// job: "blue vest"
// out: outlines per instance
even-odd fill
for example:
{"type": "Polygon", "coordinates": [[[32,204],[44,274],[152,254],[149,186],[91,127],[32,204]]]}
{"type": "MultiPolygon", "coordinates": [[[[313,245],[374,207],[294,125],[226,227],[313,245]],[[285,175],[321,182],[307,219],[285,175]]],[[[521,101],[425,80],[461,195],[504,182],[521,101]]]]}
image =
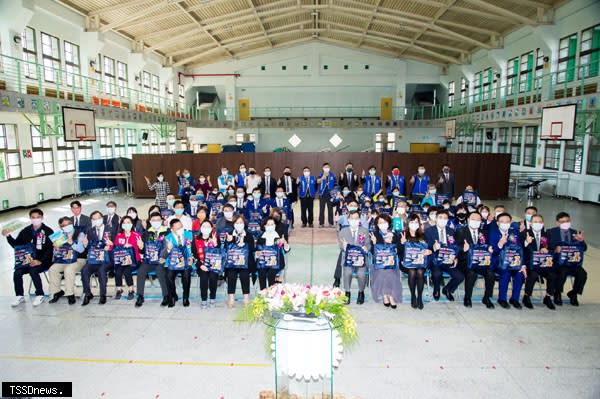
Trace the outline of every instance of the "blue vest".
{"type": "MultiPolygon", "coordinates": [[[[186,230],[182,239],[183,243],[182,244],[182,248],[179,249],[184,252],[184,256],[186,263],[184,269],[187,269],[191,267],[187,263],[188,259],[193,258],[192,244],[193,240],[193,235],[191,231],[186,230]]],[[[165,240],[171,242],[174,248],[179,246],[177,239],[178,240],[172,232],[166,236],[165,240]]],[[[165,267],[168,267],[167,263],[165,263],[165,267]]]]}
{"type": "MultiPolygon", "coordinates": [[[[334,174],[330,172],[327,181],[321,181],[319,188],[319,194],[322,195],[326,193],[327,193],[334,188],[336,182],[336,178],[334,174]]],[[[319,178],[323,178],[323,172],[321,172],[319,176],[319,178]]]]}
{"type": "Polygon", "coordinates": [[[309,197],[315,197],[316,191],[316,178],[311,175],[308,180],[303,174],[299,179],[298,194],[299,198],[304,198],[308,191],[309,197]]]}
{"type": "Polygon", "coordinates": [[[236,187],[239,188],[244,188],[245,186],[245,178],[241,173],[237,173],[236,176],[237,180],[236,187]]]}
{"type": "Polygon", "coordinates": [[[428,187],[429,183],[429,179],[428,175],[424,175],[421,177],[417,176],[419,175],[414,175],[414,184],[412,192],[412,194],[426,194],[427,192],[428,187]]]}
{"type": "Polygon", "coordinates": [[[218,181],[219,191],[224,193],[229,185],[234,186],[234,179],[232,175],[223,176],[222,174],[218,176],[218,181]]]}
{"type": "Polygon", "coordinates": [[[380,176],[372,176],[368,175],[370,176],[365,176],[364,189],[365,194],[369,196],[371,196],[377,193],[381,188],[381,180],[380,176]],[[373,183],[373,179],[374,177],[374,181],[373,183]]]}
{"type": "Polygon", "coordinates": [[[405,180],[403,176],[401,175],[398,176],[388,175],[388,178],[390,182],[390,184],[387,190],[388,197],[390,195],[391,195],[394,188],[399,188],[401,194],[404,195],[405,193],[405,180]]]}

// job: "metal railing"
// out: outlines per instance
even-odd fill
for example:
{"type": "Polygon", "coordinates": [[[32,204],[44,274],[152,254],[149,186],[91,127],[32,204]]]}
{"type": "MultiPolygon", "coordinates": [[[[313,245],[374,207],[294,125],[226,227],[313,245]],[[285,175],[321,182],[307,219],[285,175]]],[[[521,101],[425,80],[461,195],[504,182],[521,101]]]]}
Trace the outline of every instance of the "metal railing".
{"type": "Polygon", "coordinates": [[[558,195],[559,181],[569,180],[570,177],[568,173],[555,172],[549,171],[545,172],[531,171],[514,171],[510,173],[509,182],[509,195],[516,199],[527,199],[528,194],[528,190],[525,186],[535,181],[544,180],[539,186],[540,192],[554,197],[558,195]]]}
{"type": "Polygon", "coordinates": [[[126,192],[127,196],[132,196],[132,173],[128,171],[117,171],[115,172],[75,172],[73,175],[73,195],[75,196],[81,194],[82,190],[78,189],[77,182],[83,179],[94,179],[115,180],[122,179],[126,181],[126,192]]]}

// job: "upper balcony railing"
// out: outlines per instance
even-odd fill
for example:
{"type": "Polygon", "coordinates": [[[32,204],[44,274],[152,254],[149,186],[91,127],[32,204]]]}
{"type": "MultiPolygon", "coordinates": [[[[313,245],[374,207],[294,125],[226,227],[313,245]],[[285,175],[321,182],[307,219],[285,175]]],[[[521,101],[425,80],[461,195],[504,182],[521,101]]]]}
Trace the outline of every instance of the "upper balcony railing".
{"type": "Polygon", "coordinates": [[[460,87],[455,86],[454,100],[450,104],[395,106],[383,113],[380,106],[358,107],[354,106],[274,107],[251,107],[245,110],[243,118],[238,107],[227,107],[215,105],[207,109],[199,109],[191,105],[184,106],[177,95],[161,96],[158,91],[139,83],[140,90],[128,87],[128,82],[118,80],[116,76],[104,80],[0,54],[0,89],[23,93],[87,103],[101,106],[157,113],[176,118],[195,120],[229,120],[273,118],[375,118],[391,120],[432,120],[497,109],[596,93],[599,87],[599,61],[583,66],[574,67],[567,70],[535,76],[535,70],[524,75],[518,74],[513,77],[513,84],[501,86],[497,83],[487,83],[461,93],[460,87]]]}

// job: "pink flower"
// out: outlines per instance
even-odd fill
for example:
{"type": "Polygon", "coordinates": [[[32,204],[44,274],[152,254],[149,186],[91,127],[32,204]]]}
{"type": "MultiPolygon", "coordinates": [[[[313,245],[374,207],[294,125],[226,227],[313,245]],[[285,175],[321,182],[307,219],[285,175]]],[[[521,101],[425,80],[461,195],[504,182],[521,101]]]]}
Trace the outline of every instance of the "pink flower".
{"type": "Polygon", "coordinates": [[[548,244],[548,240],[547,237],[541,237],[541,239],[540,246],[544,248],[547,248],[548,244]]]}
{"type": "Polygon", "coordinates": [[[486,239],[484,235],[482,233],[479,237],[479,242],[480,244],[484,244],[486,243],[486,239]]]}
{"type": "Polygon", "coordinates": [[[449,245],[451,245],[455,244],[455,240],[453,236],[449,235],[447,238],[447,241],[449,245]]]}

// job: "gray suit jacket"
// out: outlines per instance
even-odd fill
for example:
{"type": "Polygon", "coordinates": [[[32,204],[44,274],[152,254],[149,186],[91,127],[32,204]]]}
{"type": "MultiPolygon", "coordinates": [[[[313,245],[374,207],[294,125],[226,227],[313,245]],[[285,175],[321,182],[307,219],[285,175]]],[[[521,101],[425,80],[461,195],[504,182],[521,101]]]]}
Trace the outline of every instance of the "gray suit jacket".
{"type": "MultiPolygon", "coordinates": [[[[89,216],[82,214],[79,217],[79,225],[76,229],[75,236],[79,236],[79,232],[84,232],[82,233],[87,234],[88,229],[91,227],[91,221],[89,217],[89,216]]],[[[73,223],[75,222],[75,218],[76,217],[72,216],[70,218],[73,223]]]]}
{"type": "Polygon", "coordinates": [[[359,225],[355,240],[352,236],[351,227],[345,227],[340,230],[338,234],[338,243],[340,250],[344,251],[343,241],[346,240],[349,245],[355,245],[365,247],[368,253],[371,248],[371,241],[369,231],[363,227],[359,225]],[[361,246],[358,241],[358,238],[360,235],[364,236],[364,241],[361,246]]]}

